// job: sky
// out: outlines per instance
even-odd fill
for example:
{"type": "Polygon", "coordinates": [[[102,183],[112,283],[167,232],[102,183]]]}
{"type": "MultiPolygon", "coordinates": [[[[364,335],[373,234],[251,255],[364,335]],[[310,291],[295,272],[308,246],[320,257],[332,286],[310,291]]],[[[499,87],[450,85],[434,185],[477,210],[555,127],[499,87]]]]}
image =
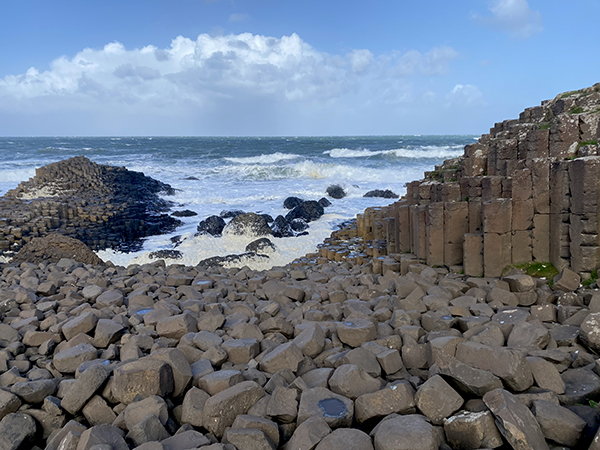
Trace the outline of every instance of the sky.
{"type": "Polygon", "coordinates": [[[484,134],[497,122],[517,117],[522,110],[564,92],[600,83],[599,31],[600,1],[596,0],[380,0],[119,0],[0,0],[0,136],[142,136],[146,135],[209,136],[395,135],[418,134],[484,134]]]}

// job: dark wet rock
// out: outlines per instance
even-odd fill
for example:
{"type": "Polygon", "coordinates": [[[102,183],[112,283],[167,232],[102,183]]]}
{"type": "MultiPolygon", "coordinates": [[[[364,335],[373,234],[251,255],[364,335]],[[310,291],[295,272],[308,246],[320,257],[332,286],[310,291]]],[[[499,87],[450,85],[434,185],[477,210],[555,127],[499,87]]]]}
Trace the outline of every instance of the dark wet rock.
{"type": "Polygon", "coordinates": [[[35,421],[30,415],[21,413],[12,413],[4,417],[0,422],[0,448],[3,450],[16,450],[20,449],[31,448],[30,444],[34,437],[37,429],[35,421]]]}
{"type": "Polygon", "coordinates": [[[212,215],[202,221],[201,221],[197,227],[198,234],[208,234],[214,236],[221,236],[226,224],[222,217],[212,215]]]}
{"type": "Polygon", "coordinates": [[[253,241],[246,246],[245,251],[248,252],[260,253],[269,252],[274,252],[276,249],[275,245],[267,238],[260,238],[254,241],[253,241]]]}
{"type": "Polygon", "coordinates": [[[301,199],[297,197],[291,196],[285,199],[283,203],[283,207],[286,209],[290,210],[300,205],[303,201],[302,199],[301,199]]]}
{"type": "Polygon", "coordinates": [[[331,185],[327,188],[326,193],[331,197],[335,199],[341,199],[345,197],[346,196],[346,192],[344,190],[341,186],[336,184],[337,185],[331,185]]]}
{"type": "Polygon", "coordinates": [[[302,219],[306,222],[310,222],[318,219],[324,214],[324,210],[322,206],[318,202],[314,201],[305,201],[290,211],[284,218],[289,222],[298,218],[302,219]]]}
{"type": "Polygon", "coordinates": [[[295,234],[292,228],[290,223],[286,218],[280,215],[275,218],[271,228],[274,237],[282,238],[283,237],[293,237],[295,234]]]}
{"type": "Polygon", "coordinates": [[[195,180],[200,180],[196,177],[192,176],[187,176],[189,177],[185,177],[184,180],[192,181],[195,180]]]}
{"type": "Polygon", "coordinates": [[[182,222],[166,213],[174,204],[163,199],[158,194],[174,195],[175,191],[171,186],[146,176],[140,172],[130,171],[124,168],[97,164],[82,156],[78,156],[36,169],[36,175],[28,181],[23,182],[0,198],[0,205],[6,230],[15,230],[10,242],[0,237],[0,254],[15,252],[31,239],[55,233],[80,240],[94,250],[109,248],[125,251],[134,251],[141,248],[143,237],[173,231],[182,222]]]}
{"type": "Polygon", "coordinates": [[[182,251],[177,250],[173,250],[163,249],[164,250],[159,250],[148,253],[148,257],[151,259],[182,259],[183,255],[182,251]]]}
{"type": "Polygon", "coordinates": [[[272,231],[264,217],[255,213],[244,213],[235,216],[226,226],[223,231],[223,233],[235,235],[264,236],[272,235],[272,231]]]}
{"type": "Polygon", "coordinates": [[[197,265],[198,268],[203,269],[207,269],[215,267],[222,267],[229,264],[239,264],[248,259],[263,260],[270,258],[267,255],[250,252],[234,255],[218,256],[205,259],[200,261],[197,265]]]}
{"type": "Polygon", "coordinates": [[[304,220],[300,218],[296,218],[298,219],[294,219],[290,222],[290,226],[294,232],[302,232],[308,229],[309,227],[305,220],[304,220]]]}
{"type": "Polygon", "coordinates": [[[44,237],[34,238],[22,248],[12,260],[13,263],[18,263],[27,262],[37,264],[41,262],[57,262],[64,258],[68,258],[85,264],[100,265],[104,265],[104,262],[85,244],[80,240],[58,234],[50,234],[44,237]]]}
{"type": "Polygon", "coordinates": [[[399,198],[399,195],[396,194],[392,191],[388,189],[384,190],[376,189],[377,190],[372,190],[364,194],[363,197],[367,198],[368,197],[375,197],[393,199],[399,198]]]}
{"type": "Polygon", "coordinates": [[[219,217],[224,218],[222,219],[233,218],[241,214],[245,214],[245,211],[241,210],[223,210],[219,215],[219,217]]]}
{"type": "Polygon", "coordinates": [[[189,210],[186,209],[186,210],[175,211],[171,213],[172,216],[179,217],[187,217],[196,216],[197,214],[196,212],[189,210]]]}
{"type": "Polygon", "coordinates": [[[331,206],[333,204],[326,198],[324,197],[319,200],[318,201],[319,205],[323,207],[324,208],[331,206]]]}

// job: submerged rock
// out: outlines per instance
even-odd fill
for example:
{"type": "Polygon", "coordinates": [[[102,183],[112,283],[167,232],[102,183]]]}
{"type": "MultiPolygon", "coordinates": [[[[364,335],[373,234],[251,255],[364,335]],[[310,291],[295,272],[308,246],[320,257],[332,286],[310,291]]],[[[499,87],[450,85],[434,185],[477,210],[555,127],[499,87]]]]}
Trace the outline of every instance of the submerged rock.
{"type": "Polygon", "coordinates": [[[284,218],[289,222],[293,221],[292,220],[300,218],[307,222],[310,222],[318,219],[324,214],[324,210],[322,206],[316,201],[305,201],[297,206],[288,213],[284,218]]]}
{"type": "Polygon", "coordinates": [[[149,253],[148,256],[150,259],[181,259],[183,256],[182,252],[181,252],[177,250],[171,250],[166,249],[162,250],[158,250],[149,253]]]}
{"type": "Polygon", "coordinates": [[[249,259],[254,259],[258,260],[270,258],[267,255],[250,252],[246,252],[246,253],[212,257],[200,261],[197,265],[198,268],[205,270],[211,268],[218,267],[222,267],[226,265],[233,264],[240,264],[249,259]]]}
{"type": "Polygon", "coordinates": [[[190,217],[198,215],[196,212],[189,210],[185,209],[187,210],[176,211],[172,212],[171,215],[177,217],[190,217]]]}
{"type": "Polygon", "coordinates": [[[235,216],[225,227],[223,231],[224,234],[240,235],[259,236],[272,235],[272,231],[264,217],[255,213],[244,213],[235,216]]]}
{"type": "Polygon", "coordinates": [[[396,194],[392,191],[388,189],[387,190],[383,190],[375,189],[377,190],[372,190],[364,194],[363,197],[373,197],[388,198],[392,199],[399,198],[399,195],[396,194]]]}
{"type": "Polygon", "coordinates": [[[290,210],[301,204],[303,200],[297,197],[292,196],[285,198],[283,205],[284,208],[290,210]]]}
{"type": "Polygon", "coordinates": [[[260,238],[248,244],[245,249],[246,252],[262,253],[267,252],[272,252],[276,251],[275,245],[267,238],[260,238]]]}

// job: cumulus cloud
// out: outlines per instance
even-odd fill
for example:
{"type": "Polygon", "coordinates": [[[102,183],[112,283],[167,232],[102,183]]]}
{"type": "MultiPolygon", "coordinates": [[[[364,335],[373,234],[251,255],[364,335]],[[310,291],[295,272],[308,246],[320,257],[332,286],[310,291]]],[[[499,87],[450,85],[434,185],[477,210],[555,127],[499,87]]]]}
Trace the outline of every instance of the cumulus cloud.
{"type": "MultiPolygon", "coordinates": [[[[425,53],[413,51],[375,55],[367,49],[356,49],[344,54],[331,54],[317,50],[295,34],[278,38],[245,34],[213,36],[201,33],[195,40],[179,36],[166,49],[152,46],[130,49],[115,41],[99,49],[86,48],[71,58],[61,57],[53,61],[46,72],[32,68],[23,74],[0,77],[0,111],[8,117],[16,111],[39,114],[48,113],[51,121],[67,120],[73,113],[78,121],[87,120],[91,128],[105,120],[103,133],[121,133],[114,123],[125,128],[133,123],[138,127],[130,133],[185,133],[189,134],[246,133],[244,125],[262,121],[260,133],[285,133],[287,128],[281,126],[284,122],[288,125],[297,120],[314,121],[318,115],[346,117],[350,111],[362,111],[382,105],[396,105],[415,101],[422,102],[423,92],[429,100],[435,98],[430,86],[420,90],[415,86],[420,80],[447,75],[458,52],[448,46],[436,47],[425,53]],[[165,128],[142,127],[143,120],[165,123],[165,128]]],[[[476,98],[475,91],[468,85],[462,86],[452,95],[456,98],[476,98]]],[[[54,134],[74,132],[57,130],[54,134]]]]}
{"type": "Polygon", "coordinates": [[[531,9],[527,0],[494,0],[490,3],[489,10],[493,15],[490,17],[482,17],[475,14],[474,18],[483,24],[500,30],[507,33],[514,38],[526,39],[543,30],[542,23],[542,17],[539,11],[531,9]]]}
{"type": "Polygon", "coordinates": [[[446,96],[447,102],[448,100],[447,106],[457,105],[462,106],[473,106],[483,104],[483,95],[477,86],[469,84],[464,85],[462,84],[456,84],[450,92],[446,96]]]}

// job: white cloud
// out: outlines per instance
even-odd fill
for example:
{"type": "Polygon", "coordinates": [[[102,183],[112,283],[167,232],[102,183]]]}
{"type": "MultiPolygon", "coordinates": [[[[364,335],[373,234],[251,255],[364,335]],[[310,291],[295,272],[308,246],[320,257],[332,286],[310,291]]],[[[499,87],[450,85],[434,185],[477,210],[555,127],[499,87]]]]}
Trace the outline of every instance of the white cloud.
{"type": "Polygon", "coordinates": [[[425,53],[414,51],[375,55],[367,49],[355,49],[346,54],[334,54],[318,51],[295,34],[277,38],[246,33],[237,35],[213,36],[201,33],[196,40],[178,36],[167,49],[150,46],[129,50],[117,42],[110,43],[100,49],[86,48],[71,58],[61,57],[52,62],[49,70],[41,72],[33,67],[23,74],[0,77],[0,134],[11,134],[7,124],[2,125],[2,117],[10,117],[13,124],[17,119],[15,112],[24,114],[21,123],[25,130],[32,116],[48,118],[47,126],[60,125],[53,134],[88,133],[129,134],[133,133],[242,134],[252,132],[270,134],[311,132],[310,124],[318,121],[317,117],[331,118],[337,114],[340,119],[354,113],[356,120],[366,109],[422,102],[422,95],[434,102],[436,98],[428,79],[447,75],[458,52],[447,46],[436,47],[425,53]],[[149,123],[160,123],[159,128],[149,123]]]}
{"type": "Polygon", "coordinates": [[[492,17],[482,17],[474,14],[474,18],[478,20],[483,24],[500,30],[507,33],[514,38],[526,39],[543,30],[541,13],[536,10],[532,10],[526,0],[494,0],[490,3],[489,10],[492,14],[492,17]]]}
{"type": "Polygon", "coordinates": [[[246,21],[250,19],[250,16],[247,14],[238,13],[234,13],[229,16],[229,22],[242,22],[246,21]]]}
{"type": "Polygon", "coordinates": [[[484,104],[482,93],[477,86],[468,84],[465,85],[461,84],[456,84],[450,92],[446,96],[447,106],[475,106],[484,104]]]}

